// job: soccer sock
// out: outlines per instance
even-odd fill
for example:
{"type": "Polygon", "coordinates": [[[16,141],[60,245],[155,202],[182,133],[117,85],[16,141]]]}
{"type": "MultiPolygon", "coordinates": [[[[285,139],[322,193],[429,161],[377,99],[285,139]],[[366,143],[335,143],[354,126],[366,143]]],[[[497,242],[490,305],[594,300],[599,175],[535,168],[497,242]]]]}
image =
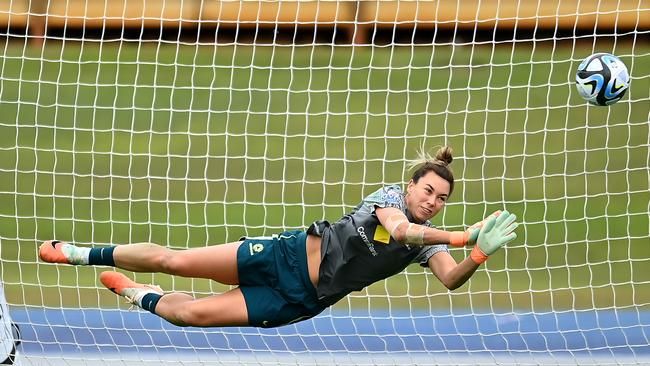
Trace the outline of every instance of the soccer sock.
{"type": "Polygon", "coordinates": [[[88,260],[87,264],[92,265],[103,265],[115,267],[115,263],[113,257],[113,252],[116,247],[114,245],[109,247],[95,248],[91,248],[89,251],[88,260]]]}
{"type": "Polygon", "coordinates": [[[75,265],[87,265],[88,263],[89,255],[91,248],[82,247],[78,247],[72,244],[66,243],[62,245],[61,250],[64,254],[69,263],[75,265]]]}
{"type": "Polygon", "coordinates": [[[148,293],[143,296],[140,302],[140,307],[156,315],[155,310],[156,306],[162,295],[155,293],[148,293]]]}

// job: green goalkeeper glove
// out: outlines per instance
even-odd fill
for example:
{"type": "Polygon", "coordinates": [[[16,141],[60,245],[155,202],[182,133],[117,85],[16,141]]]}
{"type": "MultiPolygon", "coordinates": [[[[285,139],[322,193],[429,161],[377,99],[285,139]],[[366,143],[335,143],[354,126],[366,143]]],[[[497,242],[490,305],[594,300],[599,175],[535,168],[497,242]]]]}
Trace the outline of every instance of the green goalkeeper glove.
{"type": "Polygon", "coordinates": [[[498,216],[490,216],[480,230],[476,244],[473,249],[470,256],[475,263],[480,264],[486,261],[488,257],[506,244],[518,237],[514,231],[518,225],[516,221],[516,215],[511,214],[507,211],[503,211],[498,216]]]}
{"type": "Polygon", "coordinates": [[[469,227],[466,231],[460,232],[451,232],[449,245],[461,247],[467,245],[472,245],[476,244],[480,231],[486,222],[490,217],[497,217],[501,212],[501,210],[497,210],[481,221],[478,222],[469,227]]]}
{"type": "Polygon", "coordinates": [[[485,224],[491,217],[497,217],[501,214],[501,210],[497,210],[481,221],[476,223],[469,227],[466,231],[469,234],[467,244],[472,245],[476,244],[480,233],[481,229],[485,224]]]}

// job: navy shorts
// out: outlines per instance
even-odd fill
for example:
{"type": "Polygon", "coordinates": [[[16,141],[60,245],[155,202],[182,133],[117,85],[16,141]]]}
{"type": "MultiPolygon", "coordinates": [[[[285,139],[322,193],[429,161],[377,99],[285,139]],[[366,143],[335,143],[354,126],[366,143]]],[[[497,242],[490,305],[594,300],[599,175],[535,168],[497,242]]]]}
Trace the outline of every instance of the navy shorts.
{"type": "Polygon", "coordinates": [[[239,247],[237,253],[239,284],[245,299],[250,325],[263,328],[275,327],[293,323],[310,318],[320,313],[324,308],[318,301],[316,290],[310,280],[307,266],[306,245],[307,233],[300,231],[292,231],[269,237],[246,238],[239,247]]]}

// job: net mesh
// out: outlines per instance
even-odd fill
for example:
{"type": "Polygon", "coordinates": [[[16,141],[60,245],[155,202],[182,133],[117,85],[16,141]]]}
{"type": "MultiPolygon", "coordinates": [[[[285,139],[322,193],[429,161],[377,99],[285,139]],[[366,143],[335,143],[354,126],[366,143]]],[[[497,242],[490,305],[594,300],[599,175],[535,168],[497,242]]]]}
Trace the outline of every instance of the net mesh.
{"type": "MultiPolygon", "coordinates": [[[[2,55],[0,61],[0,205],[1,271],[7,299],[23,330],[25,362],[47,359],[122,361],[132,356],[144,363],[175,360],[234,363],[420,363],[499,363],[554,362],[602,362],[599,357],[617,357],[617,362],[644,363],[650,323],[649,227],[650,48],[648,44],[650,6],[647,1],[477,2],[441,2],[179,1],[11,1],[0,4],[2,55]],[[417,266],[351,295],[315,319],[274,330],[242,328],[208,329],[175,328],[146,313],[131,312],[98,282],[98,268],[55,266],[38,262],[35,250],[42,241],[55,238],[83,245],[152,242],[178,249],[232,242],[242,236],[270,235],[286,229],[301,229],[318,219],[336,220],[381,185],[408,183],[407,165],[420,147],[453,146],[456,188],[444,212],[432,220],[440,228],[459,230],[504,207],[519,216],[518,239],[493,257],[461,288],[449,293],[430,272],[417,266]],[[575,69],[583,58],[595,52],[615,53],[628,67],[632,81],[627,97],[611,107],[588,107],[574,88],[575,69]]],[[[203,297],[229,288],[203,280],[139,273],[132,278],[203,297]]],[[[468,249],[451,249],[456,261],[468,256],[468,249]]]]}

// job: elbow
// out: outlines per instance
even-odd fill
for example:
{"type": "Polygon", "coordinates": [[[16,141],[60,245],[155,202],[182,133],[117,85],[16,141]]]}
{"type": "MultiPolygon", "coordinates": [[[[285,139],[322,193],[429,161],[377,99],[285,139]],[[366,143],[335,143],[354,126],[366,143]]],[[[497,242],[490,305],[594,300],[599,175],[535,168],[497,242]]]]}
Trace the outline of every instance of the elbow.
{"type": "Polygon", "coordinates": [[[397,243],[402,244],[407,244],[406,229],[409,225],[400,225],[395,228],[395,229],[391,234],[392,237],[397,243]]]}
{"type": "Polygon", "coordinates": [[[400,244],[408,244],[407,242],[405,233],[399,233],[397,232],[392,236],[395,241],[400,244]]]}
{"type": "Polygon", "coordinates": [[[465,281],[460,280],[451,278],[446,278],[441,281],[446,288],[451,291],[455,290],[462,286],[463,285],[465,281]]]}

